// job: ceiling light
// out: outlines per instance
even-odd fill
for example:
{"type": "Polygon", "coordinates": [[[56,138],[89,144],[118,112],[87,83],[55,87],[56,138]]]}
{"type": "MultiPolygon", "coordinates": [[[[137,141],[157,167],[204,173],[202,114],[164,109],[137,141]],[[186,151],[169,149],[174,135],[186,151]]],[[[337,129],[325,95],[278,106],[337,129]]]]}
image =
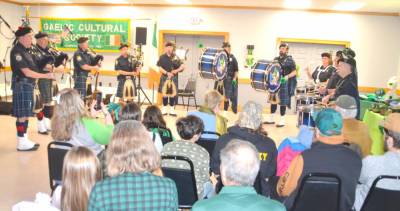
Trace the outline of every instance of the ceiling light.
{"type": "Polygon", "coordinates": [[[121,3],[129,3],[129,1],[127,0],[102,0],[103,2],[108,3],[120,4],[121,3]]]}
{"type": "Polygon", "coordinates": [[[312,1],[310,0],[285,0],[284,2],[284,6],[285,8],[296,9],[306,9],[311,7],[312,1]]]}
{"type": "Polygon", "coordinates": [[[333,8],[334,10],[345,11],[355,11],[360,9],[366,4],[363,2],[338,2],[333,8]]]}
{"type": "Polygon", "coordinates": [[[69,0],[47,0],[48,2],[53,3],[73,3],[69,0]]]}
{"type": "Polygon", "coordinates": [[[192,0],[165,0],[170,4],[174,4],[178,5],[181,4],[192,4],[191,1],[192,0]]]}

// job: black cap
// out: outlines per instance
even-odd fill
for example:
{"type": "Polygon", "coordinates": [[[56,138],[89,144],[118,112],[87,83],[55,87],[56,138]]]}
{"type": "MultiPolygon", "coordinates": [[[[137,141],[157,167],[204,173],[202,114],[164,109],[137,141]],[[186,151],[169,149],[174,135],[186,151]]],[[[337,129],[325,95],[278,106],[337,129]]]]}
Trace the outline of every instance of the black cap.
{"type": "Polygon", "coordinates": [[[89,40],[88,39],[87,37],[81,37],[77,40],[78,44],[81,44],[89,40]]]}
{"type": "Polygon", "coordinates": [[[129,46],[130,45],[123,43],[122,42],[119,48],[120,51],[121,49],[126,47],[127,49],[129,46]]]}
{"type": "Polygon", "coordinates": [[[231,47],[230,43],[228,42],[223,42],[222,47],[223,48],[231,47]]]}
{"type": "Polygon", "coordinates": [[[331,59],[331,54],[327,52],[325,52],[321,54],[321,57],[326,57],[330,59],[331,59]]]}
{"type": "Polygon", "coordinates": [[[48,37],[48,34],[44,32],[39,31],[34,37],[36,38],[34,39],[39,39],[44,37],[48,37]]]}
{"type": "Polygon", "coordinates": [[[337,61],[342,62],[344,62],[350,65],[354,68],[356,67],[356,60],[353,58],[357,55],[355,53],[352,49],[348,48],[345,48],[342,52],[342,57],[337,61]]]}
{"type": "Polygon", "coordinates": [[[286,43],[281,43],[279,46],[279,48],[283,47],[287,47],[285,48],[289,49],[289,45],[286,43]]]}
{"type": "Polygon", "coordinates": [[[24,36],[25,35],[31,32],[32,32],[32,28],[31,28],[28,26],[21,26],[21,28],[20,26],[16,32],[15,31],[15,36],[18,37],[24,36]]]}
{"type": "Polygon", "coordinates": [[[175,47],[175,43],[171,41],[167,41],[169,42],[166,42],[165,47],[171,47],[169,46],[174,47],[175,47]]]}

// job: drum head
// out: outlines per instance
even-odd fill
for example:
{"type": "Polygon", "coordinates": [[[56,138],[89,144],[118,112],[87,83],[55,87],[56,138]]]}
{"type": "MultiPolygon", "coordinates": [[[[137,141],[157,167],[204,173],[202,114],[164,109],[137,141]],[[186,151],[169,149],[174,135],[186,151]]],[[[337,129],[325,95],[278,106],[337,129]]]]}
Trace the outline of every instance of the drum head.
{"type": "Polygon", "coordinates": [[[222,50],[217,53],[213,64],[213,72],[216,80],[223,80],[226,76],[227,72],[228,60],[227,54],[222,50]]]}
{"type": "Polygon", "coordinates": [[[271,63],[271,64],[268,68],[267,83],[268,81],[269,92],[270,92],[274,93],[278,91],[281,85],[282,68],[281,67],[279,63],[271,63]]]}
{"type": "Polygon", "coordinates": [[[250,76],[251,82],[251,86],[257,91],[267,91],[268,89],[268,85],[267,81],[268,77],[268,68],[271,63],[270,61],[264,60],[258,60],[253,66],[252,71],[250,76]]]}

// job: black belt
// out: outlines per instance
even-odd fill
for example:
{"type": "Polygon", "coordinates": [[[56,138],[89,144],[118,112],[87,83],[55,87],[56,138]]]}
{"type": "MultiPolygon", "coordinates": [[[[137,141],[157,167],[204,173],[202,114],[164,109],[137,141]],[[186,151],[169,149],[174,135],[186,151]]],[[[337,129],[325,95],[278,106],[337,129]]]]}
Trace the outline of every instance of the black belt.
{"type": "Polygon", "coordinates": [[[21,77],[17,77],[16,80],[16,82],[28,83],[35,84],[36,80],[34,79],[22,77],[21,79],[21,77]]]}

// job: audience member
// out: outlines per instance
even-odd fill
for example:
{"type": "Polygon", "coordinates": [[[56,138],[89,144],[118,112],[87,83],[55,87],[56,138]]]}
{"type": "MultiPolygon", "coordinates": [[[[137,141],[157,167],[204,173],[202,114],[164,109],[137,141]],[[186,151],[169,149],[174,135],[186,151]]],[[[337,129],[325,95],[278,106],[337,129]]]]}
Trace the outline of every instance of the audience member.
{"type": "MultiPolygon", "coordinates": [[[[205,126],[204,130],[208,132],[212,132],[217,133],[221,136],[227,132],[227,124],[228,120],[219,114],[220,109],[220,105],[223,101],[223,97],[215,90],[211,90],[205,93],[204,100],[204,105],[200,107],[199,111],[194,111],[188,112],[188,115],[193,115],[201,118],[205,126]]],[[[218,139],[218,136],[211,134],[202,134],[201,138],[210,139],[218,139]]]]}
{"type": "Polygon", "coordinates": [[[193,207],[193,211],[211,210],[248,211],[256,211],[260,210],[281,211],[285,210],[284,206],[278,202],[257,194],[253,186],[253,184],[258,174],[260,167],[259,153],[258,152],[254,145],[248,142],[234,139],[232,140],[221,150],[220,157],[221,162],[220,169],[221,176],[224,186],[219,194],[210,199],[201,200],[195,203],[193,207]]]}
{"type": "Polygon", "coordinates": [[[280,196],[286,197],[284,204],[289,209],[292,207],[295,196],[297,195],[299,184],[305,175],[316,172],[323,173],[332,173],[337,175],[341,180],[340,206],[339,210],[351,210],[354,202],[355,190],[361,169],[361,158],[353,151],[343,145],[344,139],[342,133],[343,121],[341,115],[337,111],[327,108],[313,115],[316,126],[316,142],[313,143],[310,149],[304,151],[293,159],[287,171],[280,178],[277,187],[277,191],[280,196]]]}
{"type": "MultiPolygon", "coordinates": [[[[385,154],[377,156],[368,156],[362,160],[362,165],[361,174],[359,179],[359,183],[356,190],[356,198],[354,206],[359,211],[363,203],[374,180],[381,175],[385,175],[400,176],[400,113],[394,113],[387,116],[387,117],[382,124],[384,135],[385,148],[386,152],[385,154]]],[[[396,190],[400,190],[400,182],[395,180],[388,180],[384,179],[377,183],[377,187],[385,189],[396,190]]]]}
{"type": "Polygon", "coordinates": [[[171,179],[154,175],[152,172],[159,170],[161,161],[160,157],[146,129],[140,122],[132,120],[126,120],[118,123],[115,128],[109,145],[106,152],[107,168],[109,177],[97,183],[92,190],[89,201],[89,211],[106,210],[178,210],[178,199],[176,185],[171,179]]]}
{"type": "Polygon", "coordinates": [[[232,139],[239,139],[247,141],[253,144],[259,152],[259,158],[261,161],[261,166],[258,180],[255,185],[256,190],[266,196],[270,196],[272,189],[269,180],[276,174],[277,152],[276,146],[273,140],[267,136],[267,134],[262,127],[262,106],[252,101],[248,101],[243,107],[242,111],[239,115],[239,118],[236,125],[229,128],[228,133],[220,137],[217,141],[211,159],[211,171],[217,175],[220,175],[220,152],[232,139]]]}
{"type": "Polygon", "coordinates": [[[143,123],[146,127],[146,128],[152,132],[152,134],[154,140],[155,134],[159,134],[161,138],[163,145],[170,142],[174,140],[172,134],[168,128],[167,129],[166,123],[161,112],[161,111],[158,106],[152,105],[147,107],[144,113],[143,119],[143,123]]]}

